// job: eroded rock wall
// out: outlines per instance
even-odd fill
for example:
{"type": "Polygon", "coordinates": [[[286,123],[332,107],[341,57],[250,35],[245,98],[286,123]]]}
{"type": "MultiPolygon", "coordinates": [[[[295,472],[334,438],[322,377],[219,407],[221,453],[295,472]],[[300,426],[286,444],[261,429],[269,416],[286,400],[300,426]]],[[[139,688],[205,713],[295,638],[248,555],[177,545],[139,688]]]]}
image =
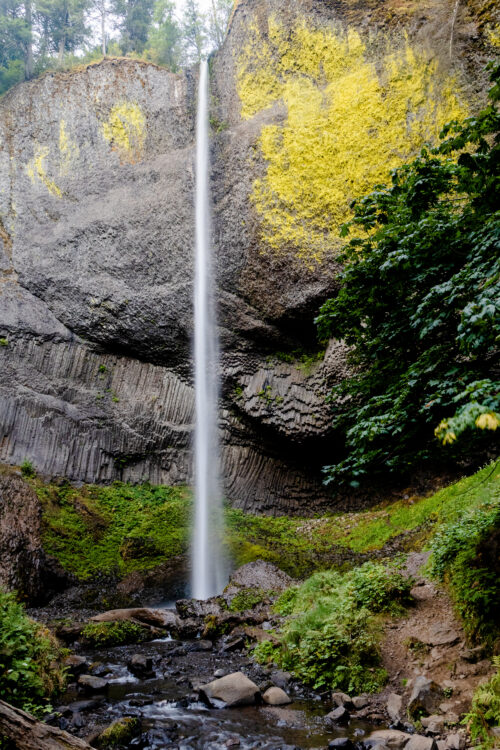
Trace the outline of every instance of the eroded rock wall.
{"type": "MultiPolygon", "coordinates": [[[[334,0],[241,0],[236,7],[224,47],[212,61],[212,185],[222,365],[222,458],[226,495],[237,506],[264,513],[300,512],[332,506],[332,498],[321,484],[321,468],[338,450],[325,397],[330,386],[346,376],[346,349],[332,341],[324,355],[318,355],[313,319],[322,301],[336,291],[338,228],[349,215],[349,203],[437,134],[444,121],[472,110],[487,86],[480,67],[489,53],[490,18],[478,13],[479,0],[460,5],[453,21],[455,3],[334,0]]],[[[13,89],[0,104],[0,460],[16,464],[28,457],[42,473],[91,482],[123,480],[179,483],[192,480],[193,389],[191,360],[195,70],[178,76],[141,61],[109,59],[81,70],[47,75],[13,89]]]]}

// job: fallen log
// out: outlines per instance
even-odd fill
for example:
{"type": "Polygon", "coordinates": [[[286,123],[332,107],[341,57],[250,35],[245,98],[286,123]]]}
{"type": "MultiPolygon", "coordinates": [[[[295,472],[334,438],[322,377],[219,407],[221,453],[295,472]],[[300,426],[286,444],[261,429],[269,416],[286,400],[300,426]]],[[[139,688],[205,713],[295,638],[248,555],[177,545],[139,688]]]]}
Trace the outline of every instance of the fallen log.
{"type": "Polygon", "coordinates": [[[5,702],[0,700],[0,736],[10,740],[18,750],[92,750],[91,746],[84,741],[64,731],[41,722],[31,715],[5,702]]]}

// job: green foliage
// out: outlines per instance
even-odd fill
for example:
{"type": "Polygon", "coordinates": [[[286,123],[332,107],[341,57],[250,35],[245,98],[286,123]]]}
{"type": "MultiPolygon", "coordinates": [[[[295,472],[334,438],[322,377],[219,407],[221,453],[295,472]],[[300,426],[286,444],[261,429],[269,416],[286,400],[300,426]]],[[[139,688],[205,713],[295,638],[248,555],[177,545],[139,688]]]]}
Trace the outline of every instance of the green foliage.
{"type": "Polygon", "coordinates": [[[81,579],[87,579],[101,571],[123,575],[133,570],[151,568],[178,554],[186,552],[189,542],[189,531],[191,500],[185,489],[145,484],[132,486],[118,481],[107,487],[87,486],[76,488],[67,483],[59,486],[45,485],[37,480],[35,488],[43,506],[43,542],[46,552],[56,557],[66,570],[73,572],[81,579]],[[150,546],[139,558],[125,554],[122,545],[124,538],[142,538],[151,540],[150,546]]]}
{"type": "Polygon", "coordinates": [[[132,739],[141,732],[141,723],[138,717],[125,716],[115,721],[100,734],[95,742],[96,746],[102,748],[127,747],[132,739]]]}
{"type": "Polygon", "coordinates": [[[4,700],[31,713],[40,716],[46,711],[50,697],[60,691],[64,685],[64,674],[56,661],[60,654],[60,649],[48,630],[28,618],[21,604],[17,602],[14,595],[0,591],[0,694],[4,700]]]}
{"type": "Polygon", "coordinates": [[[142,627],[138,624],[127,621],[112,621],[110,622],[92,622],[87,624],[82,631],[82,636],[90,646],[97,648],[135,643],[139,643],[148,639],[150,631],[146,628],[142,627]]]}
{"type": "Polygon", "coordinates": [[[0,338],[0,347],[4,347],[8,346],[8,342],[9,343],[7,338],[0,338]]]}
{"type": "Polygon", "coordinates": [[[479,685],[474,695],[471,708],[462,721],[467,727],[476,750],[491,750],[497,746],[496,739],[490,731],[493,726],[500,726],[500,656],[495,656],[492,661],[497,671],[488,682],[479,685]]]}
{"type": "Polygon", "coordinates": [[[242,588],[232,599],[228,608],[230,611],[237,612],[251,609],[268,597],[273,595],[273,592],[259,589],[249,588],[242,588]]]}
{"type": "Polygon", "coordinates": [[[335,409],[334,423],[346,436],[346,458],[325,468],[327,482],[358,484],[368,475],[404,474],[426,462],[457,460],[486,448],[491,435],[500,422],[500,383],[494,379],[492,364],[500,339],[500,115],[497,104],[500,98],[500,63],[491,67],[490,104],[475,117],[445,127],[440,146],[431,150],[424,149],[418,158],[393,172],[391,186],[377,186],[374,192],[354,204],[354,217],[342,232],[353,235],[343,252],[342,286],[337,296],[324,304],[317,319],[320,336],[342,338],[352,347],[353,375],[331,393],[335,409]]]}
{"type": "Polygon", "coordinates": [[[35,477],[36,473],[35,469],[32,463],[29,459],[25,459],[20,466],[22,476],[27,478],[30,477],[35,477]]]}
{"type": "Polygon", "coordinates": [[[412,581],[379,563],[367,563],[343,575],[333,570],[316,573],[299,587],[295,587],[281,595],[275,605],[276,611],[289,616],[280,636],[281,646],[259,644],[255,655],[262,661],[272,660],[292,671],[301,679],[319,689],[338,689],[357,692],[378,690],[384,683],[388,675],[380,668],[379,635],[380,627],[377,614],[401,611],[403,605],[409,603],[412,581]]]}
{"type": "Polygon", "coordinates": [[[431,543],[432,553],[431,574],[440,580],[446,580],[468,637],[478,641],[485,640],[490,642],[500,635],[500,568],[498,552],[500,545],[500,499],[497,492],[497,499],[465,514],[437,532],[431,543]]]}

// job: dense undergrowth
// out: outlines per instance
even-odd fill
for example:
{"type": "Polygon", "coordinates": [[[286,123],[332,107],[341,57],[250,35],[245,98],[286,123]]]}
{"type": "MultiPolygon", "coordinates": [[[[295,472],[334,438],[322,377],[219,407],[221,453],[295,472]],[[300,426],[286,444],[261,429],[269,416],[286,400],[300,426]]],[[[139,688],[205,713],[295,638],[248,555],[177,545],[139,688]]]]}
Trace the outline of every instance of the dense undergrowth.
{"type": "Polygon", "coordinates": [[[500,499],[498,495],[491,502],[469,511],[438,531],[432,541],[431,573],[440,580],[446,582],[467,635],[471,641],[493,643],[500,635],[500,499]]]}
{"type": "Polygon", "coordinates": [[[257,659],[264,662],[272,661],[293,672],[296,676],[320,690],[339,689],[350,693],[373,692],[381,688],[387,679],[387,674],[380,664],[379,642],[383,614],[400,614],[411,601],[410,592],[412,580],[404,577],[396,570],[379,563],[369,562],[344,574],[330,570],[316,573],[300,586],[287,591],[276,601],[275,609],[288,618],[279,636],[279,643],[265,641],[257,646],[254,653],[257,659]]]}
{"type": "Polygon", "coordinates": [[[498,738],[492,735],[491,728],[500,725],[500,656],[495,656],[493,661],[496,671],[489,681],[480,685],[475,693],[470,710],[465,717],[464,721],[477,750],[492,750],[498,746],[498,738]]]}
{"type": "Polygon", "coordinates": [[[23,606],[16,601],[14,594],[4,592],[0,590],[0,695],[1,699],[40,717],[47,709],[49,700],[63,688],[65,680],[64,672],[58,664],[62,652],[57,642],[48,629],[32,620],[26,616],[23,606]]]}
{"type": "MultiPolygon", "coordinates": [[[[385,545],[416,535],[414,543],[422,544],[442,525],[452,522],[468,509],[479,507],[499,497],[500,465],[494,464],[446,488],[422,498],[414,496],[364,511],[308,519],[283,517],[275,518],[249,515],[235,509],[226,509],[227,550],[237,566],[259,558],[273,562],[292,575],[300,578],[344,560],[348,566],[362,554],[379,554],[385,545]]],[[[132,571],[152,568],[188,550],[192,504],[189,491],[184,488],[159,487],[146,484],[133,486],[117,482],[108,487],[86,486],[76,488],[69,484],[44,484],[39,478],[29,478],[43,503],[43,539],[45,551],[56,557],[64,568],[84,580],[103,572],[123,576],[132,571]]]]}

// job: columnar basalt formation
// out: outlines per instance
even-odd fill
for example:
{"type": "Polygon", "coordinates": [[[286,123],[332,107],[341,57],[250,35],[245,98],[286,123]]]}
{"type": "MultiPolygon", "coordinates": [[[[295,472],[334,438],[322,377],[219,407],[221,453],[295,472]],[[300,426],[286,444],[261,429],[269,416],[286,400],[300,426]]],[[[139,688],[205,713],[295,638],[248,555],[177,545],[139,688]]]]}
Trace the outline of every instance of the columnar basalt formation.
{"type": "MultiPolygon", "coordinates": [[[[333,501],[321,482],[321,466],[335,449],[325,394],[346,372],[344,346],[335,341],[318,357],[313,321],[321,302],[336,290],[338,225],[349,216],[348,203],[436,134],[446,119],[469,112],[486,83],[479,74],[495,19],[483,18],[473,3],[461,7],[452,32],[450,21],[453,3],[384,3],[301,0],[244,0],[236,5],[225,45],[212,62],[212,180],[222,353],[222,458],[226,493],[231,502],[252,511],[276,513],[331,506],[333,501]]],[[[49,74],[9,91],[0,104],[0,460],[15,464],[28,457],[41,473],[92,482],[122,480],[177,483],[190,482],[193,403],[191,353],[193,257],[194,109],[195,71],[177,75],[138,60],[109,59],[74,72],[49,74]]]]}

